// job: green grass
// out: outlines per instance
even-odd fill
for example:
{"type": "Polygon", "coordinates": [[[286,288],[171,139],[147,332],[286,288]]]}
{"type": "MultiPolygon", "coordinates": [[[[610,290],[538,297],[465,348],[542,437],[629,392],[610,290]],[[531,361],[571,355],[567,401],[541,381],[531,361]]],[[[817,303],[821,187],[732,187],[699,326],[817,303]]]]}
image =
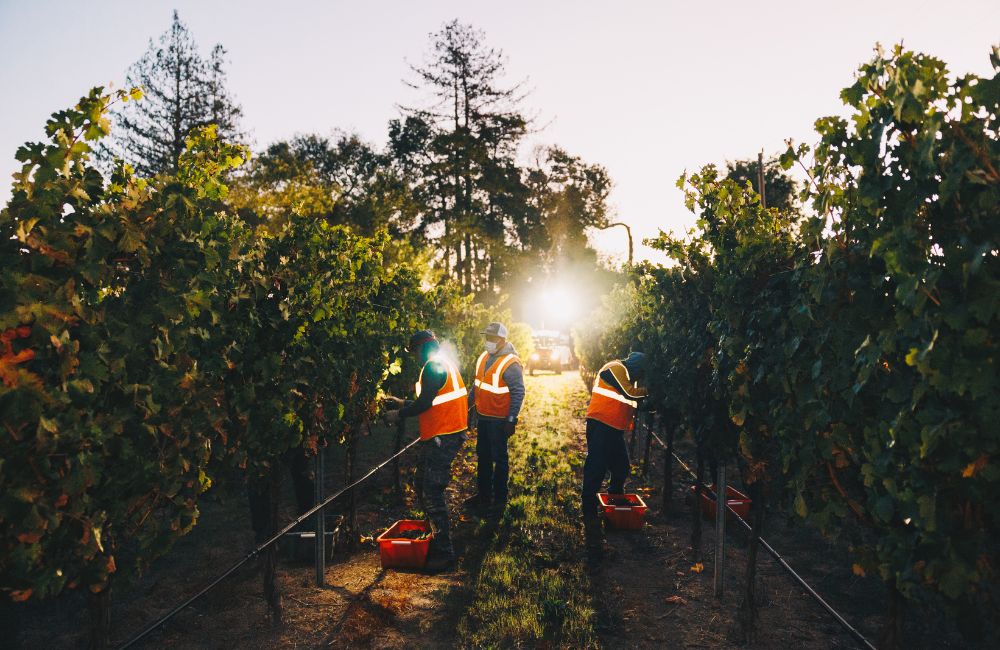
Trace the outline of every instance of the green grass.
{"type": "Polygon", "coordinates": [[[463,648],[498,648],[550,641],[553,647],[597,648],[590,584],[581,561],[584,552],[579,513],[578,481],[573,468],[581,462],[570,451],[572,413],[567,398],[569,390],[561,390],[565,383],[529,378],[530,399],[523,408],[517,435],[510,442],[512,487],[510,504],[499,522],[482,521],[477,535],[486,543],[485,552],[470,558],[462,565],[471,575],[465,590],[468,606],[457,625],[458,639],[463,648]]]}

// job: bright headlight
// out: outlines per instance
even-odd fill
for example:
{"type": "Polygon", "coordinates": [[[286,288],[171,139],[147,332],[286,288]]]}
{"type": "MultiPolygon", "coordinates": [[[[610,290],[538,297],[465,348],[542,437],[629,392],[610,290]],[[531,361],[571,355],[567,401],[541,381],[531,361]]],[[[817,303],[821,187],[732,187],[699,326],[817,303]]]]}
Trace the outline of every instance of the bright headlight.
{"type": "Polygon", "coordinates": [[[533,353],[531,356],[532,361],[533,360],[537,360],[539,359],[539,355],[537,353],[533,353]]]}

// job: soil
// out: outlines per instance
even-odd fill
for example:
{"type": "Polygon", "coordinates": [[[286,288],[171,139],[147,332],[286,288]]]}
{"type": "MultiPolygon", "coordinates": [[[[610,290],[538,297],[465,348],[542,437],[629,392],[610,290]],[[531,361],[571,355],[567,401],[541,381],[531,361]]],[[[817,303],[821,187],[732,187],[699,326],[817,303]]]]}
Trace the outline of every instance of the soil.
{"type": "MultiPolygon", "coordinates": [[[[358,516],[364,538],[353,551],[337,550],[326,565],[323,587],[317,587],[314,565],[285,559],[312,555],[287,549],[280,555],[278,585],[284,596],[283,624],[273,627],[261,592],[262,561],[250,562],[144,640],[136,648],[189,648],[194,650],[336,648],[408,648],[443,649],[456,647],[456,623],[468,605],[467,575],[461,569],[432,577],[413,570],[382,569],[375,537],[399,519],[412,518],[414,496],[408,485],[403,500],[392,494],[393,479],[387,467],[358,490],[358,516]]],[[[726,532],[724,593],[714,596],[714,522],[703,521],[701,557],[696,563],[691,546],[692,506],[684,501],[692,480],[675,464],[672,509],[665,509],[662,488],[663,451],[653,443],[650,476],[639,476],[644,440],[640,435],[632,455],[635,470],[625,489],[641,495],[648,506],[642,531],[604,530],[605,556],[590,573],[590,595],[594,611],[593,623],[603,648],[737,648],[735,625],[746,560],[746,535],[733,524],[726,532]]],[[[114,595],[112,614],[112,643],[119,644],[247,554],[254,544],[244,494],[217,494],[217,502],[205,504],[199,524],[126,593],[114,595]]],[[[763,537],[837,610],[872,642],[877,638],[886,601],[885,589],[879,578],[855,576],[847,552],[807,528],[791,525],[780,511],[767,511],[763,537]]],[[[755,647],[821,649],[858,646],[761,548],[758,570],[759,631],[755,647]]],[[[77,594],[52,601],[22,605],[14,611],[21,623],[21,648],[85,648],[83,597],[77,594]]],[[[467,558],[483,552],[489,538],[461,508],[462,501],[475,493],[475,457],[472,439],[452,467],[454,479],[448,489],[456,550],[467,558]]],[[[932,618],[930,626],[913,611],[906,624],[904,647],[915,650],[963,647],[952,628],[932,618]]],[[[365,472],[391,453],[393,431],[376,430],[360,442],[359,472],[365,472]]],[[[570,410],[577,439],[565,452],[585,458],[585,400],[573,396],[570,410]]],[[[577,372],[527,378],[528,390],[541,381],[578,396],[581,379],[577,372]]],[[[326,493],[344,485],[342,449],[330,449],[327,456],[326,493]]],[[[401,463],[405,475],[412,477],[414,456],[409,453],[401,463]]],[[[693,450],[678,443],[678,455],[690,461],[693,450]]],[[[730,486],[741,487],[738,471],[729,475],[730,486]]],[[[525,647],[555,648],[545,641],[525,647]]],[[[294,501],[288,488],[285,502],[294,501]]]]}

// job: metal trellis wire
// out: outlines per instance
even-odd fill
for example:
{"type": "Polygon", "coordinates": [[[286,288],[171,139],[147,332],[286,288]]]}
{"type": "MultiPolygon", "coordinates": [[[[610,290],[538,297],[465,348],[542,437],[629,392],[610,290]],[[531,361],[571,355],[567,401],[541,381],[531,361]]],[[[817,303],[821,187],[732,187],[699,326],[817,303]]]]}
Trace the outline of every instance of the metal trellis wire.
{"type": "Polygon", "coordinates": [[[398,452],[384,461],[358,480],[342,489],[294,520],[279,532],[246,555],[217,577],[195,594],[175,606],[166,613],[116,648],[116,650],[124,650],[142,639],[202,596],[230,575],[246,562],[254,558],[264,549],[271,545],[297,525],[328,505],[341,495],[364,481],[419,442],[419,438],[414,440],[398,452]]]}
{"type": "MultiPolygon", "coordinates": [[[[873,645],[835,610],[798,574],[789,565],[762,537],[758,537],[758,541],[761,545],[796,582],[837,621],[845,630],[860,646],[869,650],[876,650],[873,645]]],[[[752,532],[752,527],[726,503],[726,508],[748,532],[752,532]]],[[[697,480],[696,474],[675,453],[671,453],[674,459],[697,480]]],[[[667,446],[650,428],[649,434],[666,450],[667,446]]],[[[712,495],[719,502],[718,496],[706,486],[702,486],[705,492],[712,495]]]]}

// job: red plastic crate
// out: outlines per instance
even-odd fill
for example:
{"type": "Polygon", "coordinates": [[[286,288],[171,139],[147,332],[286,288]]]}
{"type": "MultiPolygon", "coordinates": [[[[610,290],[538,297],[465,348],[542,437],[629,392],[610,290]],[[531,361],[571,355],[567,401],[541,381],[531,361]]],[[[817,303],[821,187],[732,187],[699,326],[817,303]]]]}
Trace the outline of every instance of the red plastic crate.
{"type": "MultiPolygon", "coordinates": [[[[752,500],[748,497],[730,486],[727,486],[727,505],[742,518],[745,520],[749,517],[749,510],[752,500]]],[[[702,493],[702,506],[703,514],[709,519],[714,520],[716,516],[716,501],[709,497],[707,492],[702,493]]],[[[735,520],[733,514],[727,510],[726,515],[727,522],[735,520]]],[[[715,491],[715,485],[708,485],[705,489],[715,491]]],[[[692,493],[696,492],[696,486],[691,486],[692,493]]]]}
{"type": "Polygon", "coordinates": [[[643,526],[644,513],[648,508],[641,498],[635,494],[614,494],[598,493],[599,503],[603,507],[605,516],[614,528],[620,530],[641,530],[643,526]],[[625,498],[635,505],[627,506],[608,505],[608,500],[625,498]]]}
{"type": "Polygon", "coordinates": [[[377,538],[380,548],[381,564],[383,568],[409,568],[424,569],[427,557],[433,537],[423,540],[400,539],[398,534],[410,530],[418,530],[423,532],[431,530],[429,522],[425,520],[400,520],[377,538]]]}

